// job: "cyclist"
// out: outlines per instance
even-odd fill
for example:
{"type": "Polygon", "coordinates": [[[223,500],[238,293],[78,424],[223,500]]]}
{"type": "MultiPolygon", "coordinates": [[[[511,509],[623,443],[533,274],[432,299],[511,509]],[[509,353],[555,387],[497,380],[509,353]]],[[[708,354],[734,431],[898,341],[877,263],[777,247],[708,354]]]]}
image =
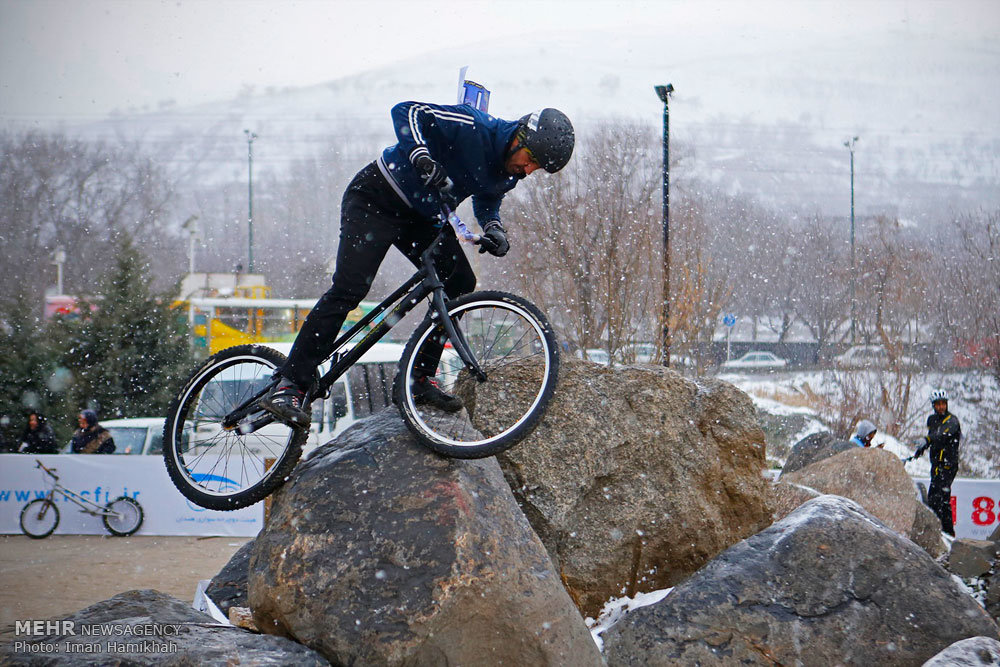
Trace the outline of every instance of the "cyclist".
{"type": "MultiPolygon", "coordinates": [[[[262,400],[262,405],[284,423],[306,428],[312,418],[303,405],[304,394],[315,378],[316,368],[332,351],[332,345],[348,313],[364,299],[390,246],[394,246],[417,266],[420,255],[439,234],[441,201],[453,207],[471,195],[475,215],[483,231],[479,250],[502,258],[510,247],[499,213],[503,195],[538,168],[554,174],[569,162],[575,143],[573,127],[566,115],[552,107],[539,110],[514,121],[498,119],[468,105],[447,106],[409,101],[394,106],[391,113],[398,142],[355,175],[342,199],[340,239],[332,285],[311,310],[296,338],[286,363],[279,369],[280,381],[262,400]]],[[[445,238],[435,261],[449,299],[472,292],[477,279],[454,234],[445,238]]],[[[416,401],[452,412],[461,408],[460,400],[440,390],[433,378],[443,347],[443,340],[424,352],[413,393],[416,401]]]]}
{"type": "Polygon", "coordinates": [[[927,504],[935,512],[941,523],[943,533],[955,537],[951,504],[951,485],[958,471],[961,430],[959,420],[948,409],[948,396],[944,390],[934,390],[930,398],[934,412],[927,419],[928,435],[913,442],[919,447],[910,459],[918,459],[928,448],[931,465],[931,481],[927,496],[927,504]]]}

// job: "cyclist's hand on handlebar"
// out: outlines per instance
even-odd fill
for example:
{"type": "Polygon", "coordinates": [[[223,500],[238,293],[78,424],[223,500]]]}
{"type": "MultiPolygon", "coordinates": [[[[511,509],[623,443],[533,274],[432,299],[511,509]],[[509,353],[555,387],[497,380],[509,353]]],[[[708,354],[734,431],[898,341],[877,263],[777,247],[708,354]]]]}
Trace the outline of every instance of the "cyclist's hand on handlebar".
{"type": "Polygon", "coordinates": [[[484,232],[479,241],[480,248],[479,252],[482,253],[488,252],[493,255],[499,257],[506,255],[509,250],[509,244],[505,230],[502,225],[498,220],[491,220],[484,225],[484,232]]]}
{"type": "Polygon", "coordinates": [[[420,174],[423,181],[426,186],[438,189],[444,189],[451,184],[446,171],[443,166],[425,152],[416,156],[413,161],[413,164],[420,174]]]}

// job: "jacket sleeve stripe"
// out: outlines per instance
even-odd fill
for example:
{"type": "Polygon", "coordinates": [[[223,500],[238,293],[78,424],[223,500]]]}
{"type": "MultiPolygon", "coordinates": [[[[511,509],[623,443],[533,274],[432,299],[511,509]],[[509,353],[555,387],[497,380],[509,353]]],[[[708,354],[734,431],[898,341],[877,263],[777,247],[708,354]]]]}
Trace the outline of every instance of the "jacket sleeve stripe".
{"type": "Polygon", "coordinates": [[[470,125],[474,125],[474,121],[472,117],[465,114],[434,109],[427,105],[413,104],[408,111],[408,122],[414,141],[418,144],[426,144],[418,122],[420,113],[429,113],[439,119],[454,122],[470,125]]]}

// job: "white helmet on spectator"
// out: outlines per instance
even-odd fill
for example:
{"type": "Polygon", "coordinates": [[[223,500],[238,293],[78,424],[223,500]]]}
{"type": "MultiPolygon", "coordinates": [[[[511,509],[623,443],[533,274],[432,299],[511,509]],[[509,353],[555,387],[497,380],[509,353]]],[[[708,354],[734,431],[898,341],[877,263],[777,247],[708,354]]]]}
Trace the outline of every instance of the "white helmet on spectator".
{"type": "Polygon", "coordinates": [[[942,401],[948,402],[948,396],[945,390],[938,389],[931,392],[930,399],[931,404],[942,401]]]}
{"type": "Polygon", "coordinates": [[[878,429],[875,424],[865,418],[864,420],[859,421],[856,427],[856,434],[859,439],[863,440],[878,429]]]}

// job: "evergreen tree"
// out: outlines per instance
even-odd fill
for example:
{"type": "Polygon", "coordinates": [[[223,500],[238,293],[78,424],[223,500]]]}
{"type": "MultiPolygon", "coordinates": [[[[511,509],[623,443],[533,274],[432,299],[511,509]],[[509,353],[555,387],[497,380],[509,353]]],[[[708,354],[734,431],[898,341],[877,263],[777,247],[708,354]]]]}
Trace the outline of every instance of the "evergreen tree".
{"type": "Polygon", "coordinates": [[[66,369],[58,367],[59,352],[54,340],[44,335],[44,327],[37,314],[41,310],[29,301],[28,292],[22,291],[0,300],[0,376],[3,380],[0,384],[0,436],[16,449],[27,422],[29,411],[37,411],[47,417],[61,443],[71,431],[66,416],[67,391],[70,374],[66,369]]]}
{"type": "Polygon", "coordinates": [[[65,329],[72,339],[63,363],[74,373],[74,397],[79,407],[93,407],[102,419],[158,416],[164,414],[176,387],[190,369],[192,362],[185,318],[170,308],[170,296],[152,293],[148,259],[137,249],[128,233],[118,232],[113,264],[99,281],[99,299],[82,303],[80,324],[65,329]]]}

